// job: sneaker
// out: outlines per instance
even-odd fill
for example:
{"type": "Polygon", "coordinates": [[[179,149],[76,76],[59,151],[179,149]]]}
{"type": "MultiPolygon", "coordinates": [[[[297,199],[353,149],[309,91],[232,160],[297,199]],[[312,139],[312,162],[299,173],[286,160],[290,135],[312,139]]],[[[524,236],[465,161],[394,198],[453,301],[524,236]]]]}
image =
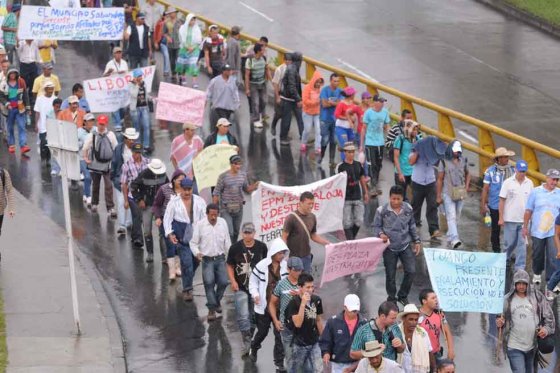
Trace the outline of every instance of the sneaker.
{"type": "Polygon", "coordinates": [[[451,245],[451,248],[456,249],[462,245],[462,242],[461,241],[457,239],[458,240],[453,240],[450,245],[451,245]]]}
{"type": "Polygon", "coordinates": [[[143,241],[139,239],[133,241],[133,244],[135,248],[142,248],[143,246],[143,241]]]}
{"type": "Polygon", "coordinates": [[[55,170],[51,170],[50,175],[53,176],[59,176],[59,172],[55,170]]]}
{"type": "Polygon", "coordinates": [[[398,299],[398,303],[402,305],[403,307],[409,304],[409,302],[407,298],[406,297],[404,298],[400,298],[398,299]]]}
{"type": "Polygon", "coordinates": [[[301,144],[300,147],[300,151],[304,153],[307,151],[307,145],[305,144],[301,144]]]}
{"type": "Polygon", "coordinates": [[[217,307],[215,311],[220,314],[223,312],[222,308],[221,307],[217,307]]]}
{"type": "Polygon", "coordinates": [[[550,290],[547,288],[545,291],[545,296],[548,301],[553,301],[555,296],[554,292],[550,290]]]}
{"type": "Polygon", "coordinates": [[[88,198],[87,196],[86,204],[88,208],[91,208],[92,204],[92,199],[90,195],[88,198]]]}
{"type": "Polygon", "coordinates": [[[254,127],[255,128],[263,128],[263,123],[260,121],[256,121],[253,123],[254,127]]]}
{"type": "Polygon", "coordinates": [[[111,218],[117,218],[117,212],[114,208],[110,208],[108,212],[111,218]]]}
{"type": "Polygon", "coordinates": [[[256,362],[257,360],[257,354],[258,350],[253,348],[251,348],[249,356],[251,360],[251,361],[256,362]]]}
{"type": "Polygon", "coordinates": [[[126,228],[124,227],[120,227],[118,228],[116,234],[117,232],[118,237],[121,237],[126,235],[126,228]]]}
{"type": "Polygon", "coordinates": [[[21,153],[26,153],[30,151],[31,150],[29,146],[27,145],[23,145],[25,146],[22,146],[20,150],[21,150],[21,153]]]}
{"type": "MultiPolygon", "coordinates": [[[[84,204],[87,203],[87,196],[84,195],[83,198],[83,202],[84,204]]],[[[52,176],[52,172],[51,170],[51,174],[52,176]]]]}
{"type": "Polygon", "coordinates": [[[189,291],[184,291],[182,294],[183,301],[188,302],[194,301],[193,300],[193,291],[191,290],[187,290],[189,291]]]}
{"type": "Polygon", "coordinates": [[[91,212],[93,213],[97,213],[98,209],[98,205],[92,205],[91,208],[91,212]]]}
{"type": "Polygon", "coordinates": [[[215,311],[209,311],[207,317],[207,321],[213,321],[217,319],[217,316],[215,311]]]}
{"type": "Polygon", "coordinates": [[[8,148],[9,153],[14,154],[16,150],[16,149],[15,145],[10,145],[8,148]]]}
{"type": "Polygon", "coordinates": [[[556,287],[552,290],[555,294],[559,294],[560,292],[560,285],[556,285],[556,287]]]}
{"type": "Polygon", "coordinates": [[[532,280],[533,284],[538,285],[542,284],[541,283],[541,275],[538,275],[534,274],[532,280]]]}
{"type": "Polygon", "coordinates": [[[287,373],[287,371],[283,365],[284,364],[275,364],[276,368],[276,373],[287,373]]]}
{"type": "Polygon", "coordinates": [[[154,260],[153,253],[148,253],[146,259],[146,263],[152,263],[154,260]]]}

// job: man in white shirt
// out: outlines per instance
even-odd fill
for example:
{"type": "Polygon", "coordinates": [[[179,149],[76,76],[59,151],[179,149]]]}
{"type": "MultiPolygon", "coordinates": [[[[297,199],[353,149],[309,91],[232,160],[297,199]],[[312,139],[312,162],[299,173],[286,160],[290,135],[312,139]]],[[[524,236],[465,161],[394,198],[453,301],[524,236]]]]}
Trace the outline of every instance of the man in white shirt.
{"type": "Polygon", "coordinates": [[[56,98],[54,94],[54,84],[52,81],[48,81],[43,85],[44,95],[38,96],[34,106],[36,125],[36,131],[38,132],[40,140],[40,151],[41,159],[48,162],[50,159],[50,151],[47,145],[47,131],[46,127],[47,115],[52,110],[53,102],[56,98]]]}
{"type": "Polygon", "coordinates": [[[206,208],[207,219],[200,220],[194,227],[193,237],[190,242],[192,252],[202,263],[202,273],[207,301],[207,306],[209,310],[207,320],[212,321],[221,316],[222,310],[220,303],[226,288],[229,283],[226,267],[225,259],[231,243],[228,227],[226,222],[223,218],[219,217],[219,207],[215,204],[209,204],[206,208]]]}
{"type": "MultiPolygon", "coordinates": [[[[193,180],[187,177],[185,177],[180,184],[181,189],[178,195],[171,198],[165,210],[163,222],[165,234],[169,239],[173,245],[176,245],[180,260],[181,269],[182,291],[183,300],[188,302],[193,300],[193,278],[199,262],[194,258],[188,239],[192,236],[193,226],[200,221],[205,220],[206,204],[203,198],[193,194],[193,180]]],[[[173,261],[168,261],[168,267],[173,267],[173,261]]]]}
{"type": "Polygon", "coordinates": [[[149,0],[145,3],[140,5],[140,9],[146,16],[145,20],[145,24],[149,29],[151,36],[159,19],[161,18],[164,12],[164,9],[162,5],[155,2],[155,0],[149,0]]]}
{"type": "Polygon", "coordinates": [[[20,61],[20,75],[25,81],[30,99],[32,98],[32,89],[35,78],[38,76],[38,63],[41,63],[40,53],[39,55],[38,41],[27,39],[24,41],[20,41],[17,50],[18,57],[20,61]]]}
{"type": "Polygon", "coordinates": [[[520,269],[525,269],[526,261],[526,241],[522,234],[522,230],[526,203],[529,196],[534,187],[533,182],[525,176],[528,168],[527,162],[523,160],[519,160],[516,164],[514,175],[503,182],[499,195],[500,199],[499,204],[499,225],[504,227],[504,240],[505,250],[509,260],[515,253],[515,270],[520,269]]]}
{"type": "Polygon", "coordinates": [[[122,48],[117,46],[113,48],[113,58],[107,63],[104,71],[103,76],[107,76],[124,73],[128,72],[128,65],[126,60],[122,59],[122,48]]]}
{"type": "Polygon", "coordinates": [[[361,350],[364,357],[360,361],[356,370],[355,373],[404,373],[404,371],[398,363],[389,359],[383,357],[383,353],[385,346],[375,339],[374,341],[365,342],[365,350],[361,350]]]}

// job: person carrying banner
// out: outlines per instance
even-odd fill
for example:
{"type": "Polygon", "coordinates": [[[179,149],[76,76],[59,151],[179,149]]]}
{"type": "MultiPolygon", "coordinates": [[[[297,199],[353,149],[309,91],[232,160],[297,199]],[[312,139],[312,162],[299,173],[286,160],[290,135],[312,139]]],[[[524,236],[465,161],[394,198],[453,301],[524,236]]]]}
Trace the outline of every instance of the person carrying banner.
{"type": "Polygon", "coordinates": [[[386,274],[386,288],[388,296],[387,300],[395,303],[400,302],[404,307],[408,302],[408,296],[416,270],[416,256],[420,253],[421,247],[421,241],[416,229],[412,208],[410,204],[403,202],[404,192],[400,186],[393,186],[390,190],[390,202],[379,207],[376,211],[373,224],[374,237],[379,237],[385,242],[389,242],[389,246],[385,250],[383,254],[383,258],[386,274]],[[397,263],[400,259],[404,269],[404,277],[398,293],[397,292],[395,280],[397,268],[397,263]]]}
{"type": "Polygon", "coordinates": [[[230,170],[225,171],[219,176],[215,187],[213,191],[213,203],[220,205],[221,215],[227,223],[231,240],[232,242],[236,242],[238,238],[243,216],[243,206],[245,203],[243,192],[250,194],[258,188],[258,180],[250,185],[246,172],[241,170],[242,164],[242,158],[236,154],[231,156],[229,160],[230,164],[230,170]]]}
{"type": "Polygon", "coordinates": [[[308,191],[301,194],[297,209],[289,214],[285,219],[282,234],[282,238],[289,248],[292,256],[300,257],[304,264],[304,271],[311,274],[313,256],[311,252],[310,240],[322,245],[328,245],[330,242],[317,233],[317,220],[315,215],[312,211],[315,203],[315,199],[314,194],[308,191]]]}
{"type": "Polygon", "coordinates": [[[384,357],[383,353],[386,347],[376,340],[365,343],[365,347],[362,351],[363,358],[359,362],[355,371],[355,373],[405,373],[402,367],[397,363],[384,357]]]}
{"type": "MultiPolygon", "coordinates": [[[[122,47],[115,46],[112,52],[114,58],[107,62],[103,75],[105,77],[113,75],[122,74],[128,72],[128,65],[127,61],[122,58],[123,52],[122,47]]],[[[125,112],[124,107],[111,113],[112,120],[115,131],[120,132],[123,124],[124,116],[125,112]]]]}
{"type": "Polygon", "coordinates": [[[369,194],[364,169],[361,163],[354,160],[356,148],[353,142],[345,142],[343,149],[345,156],[344,161],[337,166],[337,173],[347,172],[347,181],[343,215],[343,226],[345,234],[347,240],[354,240],[360,228],[363,224],[364,219],[365,207],[369,202],[369,194]]]}
{"type": "Polygon", "coordinates": [[[144,74],[141,69],[135,69],[132,74],[132,80],[129,84],[130,102],[130,113],[134,128],[141,134],[142,144],[146,154],[150,154],[151,150],[150,133],[151,129],[150,120],[150,114],[149,112],[147,88],[143,79],[144,74]]]}
{"type": "Polygon", "coordinates": [[[183,133],[174,138],[171,144],[171,152],[170,159],[175,169],[180,169],[191,179],[193,179],[193,160],[204,147],[203,141],[196,133],[198,127],[191,123],[184,123],[182,127],[183,133]]]}
{"type": "Polygon", "coordinates": [[[536,364],[537,339],[543,339],[555,333],[555,317],[550,304],[538,288],[531,286],[528,273],[520,268],[514,274],[510,292],[505,295],[503,314],[496,318],[496,325],[499,329],[504,328],[503,335],[503,346],[504,352],[509,360],[510,366],[513,372],[534,373],[536,364]]]}
{"type": "Polygon", "coordinates": [[[242,356],[249,355],[251,340],[254,328],[253,324],[254,314],[254,307],[253,300],[249,293],[249,279],[252,271],[255,267],[257,263],[266,258],[268,250],[265,244],[259,240],[255,240],[255,228],[253,223],[245,222],[242,228],[242,239],[232,245],[228,252],[227,261],[227,270],[232,290],[234,293],[234,302],[237,318],[237,323],[243,338],[242,356]]]}
{"type": "Polygon", "coordinates": [[[453,360],[455,357],[453,336],[451,330],[444,313],[439,307],[438,299],[436,293],[431,289],[424,289],[419,293],[419,298],[421,306],[420,310],[420,315],[417,323],[427,332],[437,361],[443,359],[443,348],[440,343],[440,336],[443,332],[447,345],[447,355],[448,359],[453,360]]]}

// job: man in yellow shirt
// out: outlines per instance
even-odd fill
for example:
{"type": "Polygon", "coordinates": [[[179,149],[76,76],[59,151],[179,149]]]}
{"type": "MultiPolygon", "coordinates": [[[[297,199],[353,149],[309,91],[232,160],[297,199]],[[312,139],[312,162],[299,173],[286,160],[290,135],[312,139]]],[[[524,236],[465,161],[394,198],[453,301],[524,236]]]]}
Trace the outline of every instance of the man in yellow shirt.
{"type": "Polygon", "coordinates": [[[54,85],[55,89],[54,95],[57,96],[61,90],[61,86],[59,80],[59,79],[56,75],[52,73],[53,68],[53,64],[49,62],[42,65],[43,73],[34,80],[32,91],[34,97],[41,96],[44,94],[44,88],[43,90],[44,85],[47,81],[51,81],[54,85]]]}
{"type": "Polygon", "coordinates": [[[55,64],[55,54],[54,49],[58,49],[58,45],[56,40],[41,40],[38,44],[40,57],[43,63],[49,63],[55,64]]]}

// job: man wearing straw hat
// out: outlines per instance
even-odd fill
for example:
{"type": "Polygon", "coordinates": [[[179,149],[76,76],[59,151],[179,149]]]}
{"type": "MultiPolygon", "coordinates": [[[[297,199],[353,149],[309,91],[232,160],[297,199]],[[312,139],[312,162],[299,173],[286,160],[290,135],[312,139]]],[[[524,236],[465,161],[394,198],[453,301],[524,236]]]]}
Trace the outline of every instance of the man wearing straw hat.
{"type": "Polygon", "coordinates": [[[399,315],[401,321],[399,325],[405,344],[405,348],[398,360],[401,362],[405,372],[424,373],[433,371],[436,367],[435,358],[428,333],[418,324],[420,313],[415,304],[407,304],[399,315]]]}
{"type": "Polygon", "coordinates": [[[384,345],[375,340],[374,341],[366,342],[364,351],[362,350],[363,359],[361,359],[355,372],[356,373],[404,373],[403,368],[396,362],[383,357],[384,345]]]}
{"type": "Polygon", "coordinates": [[[491,166],[485,171],[483,181],[483,188],[481,198],[481,206],[480,210],[482,217],[488,213],[491,215],[491,243],[493,252],[497,253],[501,252],[500,239],[499,212],[499,195],[503,182],[510,177],[514,175],[515,171],[513,166],[509,165],[509,161],[510,157],[515,155],[515,153],[503,147],[500,147],[495,150],[495,164],[491,166]]]}

